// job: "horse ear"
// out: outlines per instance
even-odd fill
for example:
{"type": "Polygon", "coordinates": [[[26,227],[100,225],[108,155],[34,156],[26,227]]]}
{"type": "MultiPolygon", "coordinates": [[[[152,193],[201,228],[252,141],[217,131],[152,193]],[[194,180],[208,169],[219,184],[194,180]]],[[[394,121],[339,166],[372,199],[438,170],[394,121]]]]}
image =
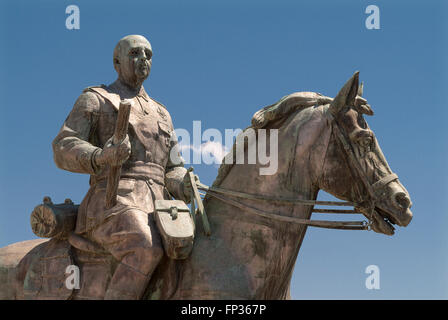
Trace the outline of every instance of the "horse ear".
{"type": "Polygon", "coordinates": [[[363,92],[363,88],[364,84],[362,81],[360,85],[359,84],[358,92],[358,96],[361,96],[362,98],[363,92]]]}
{"type": "Polygon", "coordinates": [[[356,97],[358,93],[359,81],[359,71],[356,71],[353,75],[345,84],[333,100],[330,105],[329,110],[335,115],[344,107],[348,105],[354,105],[356,97]]]}

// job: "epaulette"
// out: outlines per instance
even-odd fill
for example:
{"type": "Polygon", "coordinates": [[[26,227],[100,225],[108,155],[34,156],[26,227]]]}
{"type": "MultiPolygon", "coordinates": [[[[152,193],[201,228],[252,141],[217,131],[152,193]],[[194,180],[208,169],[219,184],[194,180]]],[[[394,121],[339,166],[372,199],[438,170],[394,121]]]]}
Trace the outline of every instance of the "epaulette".
{"type": "Polygon", "coordinates": [[[158,101],[151,97],[149,98],[151,99],[158,104],[167,110],[167,107],[158,101]]]}
{"type": "Polygon", "coordinates": [[[97,88],[104,88],[102,89],[106,88],[106,85],[102,84],[98,86],[90,86],[84,89],[83,92],[84,93],[88,91],[93,91],[90,89],[97,88]]]}
{"type": "Polygon", "coordinates": [[[93,92],[99,95],[104,99],[108,100],[114,107],[117,111],[119,108],[120,102],[121,100],[119,95],[108,91],[108,87],[104,85],[100,85],[102,86],[92,86],[88,87],[83,91],[86,92],[93,92]]]}

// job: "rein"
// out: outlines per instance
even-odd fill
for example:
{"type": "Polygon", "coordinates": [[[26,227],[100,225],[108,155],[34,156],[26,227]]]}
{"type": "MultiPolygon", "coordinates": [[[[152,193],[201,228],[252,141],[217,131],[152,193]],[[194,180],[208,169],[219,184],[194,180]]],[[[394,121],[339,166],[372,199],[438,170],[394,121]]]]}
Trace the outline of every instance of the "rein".
{"type": "MultiPolygon", "coordinates": [[[[284,216],[274,213],[264,211],[250,206],[239,201],[234,200],[222,195],[228,195],[235,197],[252,200],[257,200],[277,202],[284,202],[293,204],[312,205],[329,205],[344,206],[355,205],[350,202],[319,201],[315,200],[303,200],[284,198],[276,198],[267,196],[257,195],[233,191],[216,187],[208,187],[200,183],[198,185],[198,189],[206,191],[208,195],[212,196],[222,201],[259,216],[280,221],[323,228],[353,230],[368,230],[369,226],[367,221],[336,221],[314,220],[292,217],[284,216]]],[[[318,209],[313,209],[313,212],[324,213],[356,214],[360,212],[353,210],[318,209]]]]}
{"type": "Polygon", "coordinates": [[[217,187],[209,187],[201,183],[197,183],[198,189],[205,191],[209,195],[229,204],[259,216],[280,221],[293,223],[301,225],[331,229],[356,230],[371,230],[371,226],[375,207],[375,194],[389,183],[397,179],[397,175],[393,173],[388,175],[371,185],[368,180],[358,160],[355,156],[346,137],[342,133],[336,120],[330,112],[326,112],[333,125],[333,129],[338,141],[341,143],[351,166],[350,167],[355,169],[366,189],[368,193],[368,199],[359,204],[353,202],[339,201],[330,201],[304,200],[280,197],[275,197],[245,193],[217,187]],[[366,214],[368,221],[337,221],[315,220],[284,216],[274,213],[264,211],[228,197],[229,196],[243,199],[274,202],[279,202],[312,206],[316,205],[331,206],[354,206],[353,210],[333,209],[317,209],[313,208],[312,212],[318,213],[335,214],[366,214]]]}

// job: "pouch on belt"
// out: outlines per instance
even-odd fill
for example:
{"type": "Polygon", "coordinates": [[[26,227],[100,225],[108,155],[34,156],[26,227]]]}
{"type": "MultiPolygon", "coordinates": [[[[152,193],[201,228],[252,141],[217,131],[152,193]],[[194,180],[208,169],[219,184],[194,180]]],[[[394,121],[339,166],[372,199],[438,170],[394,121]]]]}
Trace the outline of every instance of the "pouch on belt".
{"type": "Polygon", "coordinates": [[[155,220],[161,236],[166,255],[172,259],[187,259],[191,252],[193,247],[195,228],[194,221],[190,213],[190,210],[184,202],[180,200],[155,200],[155,220]]]}

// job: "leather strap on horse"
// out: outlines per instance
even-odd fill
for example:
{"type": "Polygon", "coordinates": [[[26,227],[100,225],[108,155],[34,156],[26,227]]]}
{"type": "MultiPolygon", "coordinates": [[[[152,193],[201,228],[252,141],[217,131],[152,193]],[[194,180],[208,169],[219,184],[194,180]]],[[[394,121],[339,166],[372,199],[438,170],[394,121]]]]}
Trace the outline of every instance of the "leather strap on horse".
{"type": "Polygon", "coordinates": [[[392,174],[387,175],[376,182],[372,185],[373,190],[376,192],[377,192],[383,188],[388,184],[393,181],[398,179],[398,177],[396,174],[392,173],[392,174]]]}
{"type": "Polygon", "coordinates": [[[219,193],[250,200],[258,200],[278,202],[283,202],[295,204],[310,205],[323,205],[346,206],[356,206],[357,204],[352,202],[338,201],[329,201],[307,200],[296,199],[290,198],[276,197],[272,197],[264,195],[257,195],[219,188],[220,187],[209,187],[201,183],[198,183],[198,189],[205,191],[219,193]]]}
{"type": "MultiPolygon", "coordinates": [[[[323,201],[311,200],[304,200],[284,198],[276,198],[260,195],[256,195],[234,191],[216,187],[208,187],[198,182],[198,189],[206,191],[208,195],[212,196],[222,201],[256,215],[263,217],[280,221],[316,227],[332,229],[355,230],[368,230],[369,228],[367,221],[336,221],[314,220],[292,217],[284,216],[274,213],[268,212],[252,207],[248,205],[221,195],[224,194],[245,199],[283,202],[300,204],[305,205],[337,205],[342,206],[355,205],[354,203],[348,202],[323,201]]],[[[320,209],[314,209],[319,211],[312,211],[322,213],[345,213],[354,214],[359,213],[354,210],[342,210],[320,209]]]]}
{"type": "Polygon", "coordinates": [[[262,217],[271,218],[281,221],[316,227],[335,229],[356,230],[370,230],[370,226],[375,207],[375,203],[376,193],[389,183],[397,179],[397,175],[393,173],[389,174],[372,184],[368,180],[351,148],[347,139],[341,131],[336,120],[330,112],[326,113],[333,124],[333,131],[346,154],[351,167],[354,168],[366,189],[368,194],[367,199],[360,204],[352,203],[354,202],[334,201],[304,200],[278,197],[279,198],[262,195],[257,195],[225,189],[217,187],[211,187],[198,183],[198,189],[206,191],[208,195],[212,196],[222,201],[262,217]],[[225,197],[227,196],[245,199],[277,202],[281,202],[293,204],[312,205],[354,206],[355,210],[321,209],[313,209],[312,212],[320,213],[343,214],[365,214],[370,221],[333,221],[315,220],[284,216],[274,213],[267,212],[250,206],[239,201],[225,197]]]}
{"type": "Polygon", "coordinates": [[[366,215],[369,220],[369,223],[371,223],[373,218],[375,207],[375,203],[376,197],[380,190],[386,186],[386,185],[395,180],[399,178],[395,173],[391,173],[385,176],[371,185],[368,180],[366,175],[362,169],[360,164],[358,160],[354,154],[345,135],[341,131],[337,121],[331,113],[332,112],[327,112],[327,115],[333,124],[333,131],[338,139],[337,140],[342,146],[345,152],[349,162],[356,171],[358,176],[361,180],[366,189],[368,194],[368,198],[363,202],[364,206],[358,206],[366,215]]]}
{"type": "Polygon", "coordinates": [[[192,212],[195,212],[194,207],[194,200],[196,200],[198,213],[201,217],[203,224],[204,232],[206,236],[210,236],[211,235],[211,231],[207,216],[199,193],[196,181],[194,177],[193,171],[193,167],[189,168],[187,173],[189,176],[190,181],[192,189],[191,200],[192,212]]]}

